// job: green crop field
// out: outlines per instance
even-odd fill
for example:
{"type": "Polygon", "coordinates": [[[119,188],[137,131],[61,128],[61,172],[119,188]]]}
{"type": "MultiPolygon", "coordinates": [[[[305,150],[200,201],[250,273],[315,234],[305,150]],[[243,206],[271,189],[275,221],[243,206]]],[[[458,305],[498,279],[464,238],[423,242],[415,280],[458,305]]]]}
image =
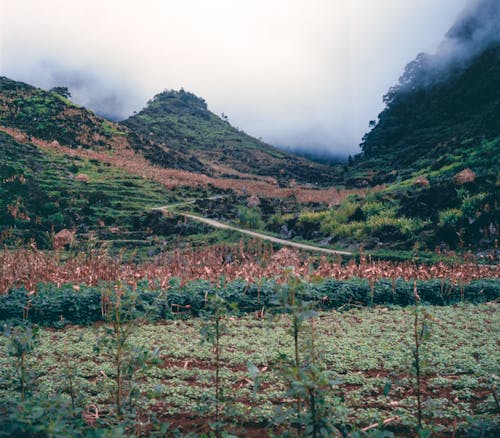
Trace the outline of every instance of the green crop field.
{"type": "MultiPolygon", "coordinates": [[[[182,319],[153,323],[135,320],[121,325],[122,333],[128,333],[123,343],[122,383],[123,387],[122,418],[117,413],[117,344],[113,342],[117,322],[89,327],[73,326],[58,330],[40,328],[33,348],[25,355],[26,389],[46,400],[72,401],[88,415],[97,415],[95,423],[85,423],[79,433],[93,427],[110,428],[123,420],[123,412],[139,414],[140,424],[134,423],[137,431],[160,431],[161,424],[169,424],[168,434],[209,431],[209,420],[217,413],[224,428],[242,436],[265,436],[270,432],[294,431],[295,395],[289,388],[319,374],[328,384],[313,378],[324,399],[322,405],[337,429],[346,433],[391,419],[385,428],[399,436],[408,436],[417,426],[417,392],[414,355],[415,339],[415,309],[411,307],[355,308],[345,312],[323,312],[302,319],[298,342],[299,360],[304,373],[289,380],[294,361],[293,315],[277,315],[258,319],[253,316],[231,317],[224,313],[220,315],[218,345],[207,335],[214,327],[215,317],[182,319]]],[[[460,304],[446,307],[424,306],[418,312],[427,334],[419,347],[423,427],[445,436],[484,436],[498,431],[498,386],[500,328],[497,304],[460,304]]],[[[12,338],[2,337],[0,360],[0,399],[19,399],[20,365],[12,351],[12,338]]],[[[39,407],[40,416],[48,408],[39,407]]]]}

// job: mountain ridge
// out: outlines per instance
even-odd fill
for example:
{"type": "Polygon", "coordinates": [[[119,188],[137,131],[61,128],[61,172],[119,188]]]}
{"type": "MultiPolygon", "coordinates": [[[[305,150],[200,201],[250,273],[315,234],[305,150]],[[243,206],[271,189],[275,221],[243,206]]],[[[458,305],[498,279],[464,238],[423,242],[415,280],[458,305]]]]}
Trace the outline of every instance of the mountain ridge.
{"type": "Polygon", "coordinates": [[[120,123],[113,122],[97,115],[83,107],[77,105],[55,91],[57,87],[48,91],[4,77],[0,77],[0,124],[21,130],[29,136],[51,141],[73,148],[85,148],[97,150],[131,149],[143,155],[152,165],[202,174],[211,177],[224,177],[240,179],[271,179],[286,188],[292,180],[302,183],[326,184],[337,178],[332,167],[310,161],[270,146],[238,130],[208,110],[205,100],[185,91],[161,93],[151,100],[141,112],[120,123]],[[170,109],[162,108],[151,117],[149,107],[159,100],[163,102],[163,96],[175,97],[170,109]],[[181,125],[186,126],[186,118],[192,126],[188,129],[177,129],[181,125]],[[162,117],[169,114],[171,124],[165,123],[162,117]],[[214,144],[208,147],[205,139],[211,140],[211,132],[214,144]],[[147,123],[143,123],[143,115],[147,114],[147,123]],[[160,125],[161,133],[157,130],[156,125],[160,125]]]}

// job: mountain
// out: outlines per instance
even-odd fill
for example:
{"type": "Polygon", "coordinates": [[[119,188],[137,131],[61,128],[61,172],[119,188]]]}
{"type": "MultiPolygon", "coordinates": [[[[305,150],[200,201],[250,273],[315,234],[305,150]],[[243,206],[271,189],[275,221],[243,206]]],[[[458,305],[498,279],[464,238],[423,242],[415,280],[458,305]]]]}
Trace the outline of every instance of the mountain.
{"type": "Polygon", "coordinates": [[[384,95],[385,108],[371,124],[373,128],[363,137],[362,152],[344,167],[347,184],[385,184],[386,188],[354,203],[344,204],[323,219],[323,232],[334,235],[334,241],[344,235],[346,243],[363,241],[373,247],[410,248],[415,245],[432,249],[441,245],[454,248],[493,249],[500,236],[500,99],[500,3],[496,0],[479,0],[462,14],[448,32],[435,55],[420,54],[407,65],[397,84],[384,95]]]}
{"type": "Polygon", "coordinates": [[[152,207],[183,201],[188,198],[205,197],[220,193],[220,189],[201,187],[196,181],[190,185],[196,170],[203,169],[203,165],[194,158],[188,159],[176,151],[141,139],[127,128],[104,119],[70,101],[66,95],[67,90],[61,87],[48,91],[0,76],[0,245],[16,245],[34,242],[40,248],[51,249],[55,235],[62,230],[72,230],[81,242],[90,241],[92,236],[116,246],[144,247],[146,251],[156,250],[160,243],[180,234],[185,236],[198,233],[197,227],[179,223],[175,217],[162,219],[150,213],[152,207]],[[165,176],[157,169],[159,165],[170,166],[165,176]],[[153,177],[160,173],[158,180],[153,177]]]}
{"type": "Polygon", "coordinates": [[[292,179],[302,183],[326,184],[333,182],[335,175],[330,166],[322,165],[280,150],[250,136],[234,127],[226,120],[209,111],[206,102],[192,93],[181,89],[180,91],[170,90],[157,94],[143,110],[121,123],[143,138],[148,138],[161,145],[166,145],[184,155],[194,154],[214,176],[235,176],[239,173],[273,177],[282,185],[287,186],[292,179]]]}
{"type": "MultiPolygon", "coordinates": [[[[292,238],[356,249],[451,249],[493,252],[500,238],[500,27],[500,1],[479,0],[457,20],[434,55],[420,54],[408,64],[398,83],[384,97],[386,106],[363,139],[361,154],[334,168],[288,154],[250,137],[211,112],[204,100],[186,91],[165,91],[155,96],[142,111],[120,123],[112,123],[71,102],[64,86],[47,91],[5,78],[0,78],[0,241],[14,242],[16,238],[33,239],[50,248],[49,236],[66,227],[84,235],[95,231],[105,240],[120,232],[122,240],[135,244],[153,239],[175,239],[198,230],[185,231],[182,220],[160,218],[150,207],[188,199],[198,200],[187,208],[204,216],[246,225],[251,217],[263,229],[292,238]],[[332,187],[320,190],[318,186],[340,182],[348,190],[332,187]]],[[[207,241],[203,234],[197,241],[207,241]]]]}
{"type": "Polygon", "coordinates": [[[71,102],[66,96],[57,93],[65,88],[58,87],[48,91],[17,81],[4,77],[0,77],[0,125],[17,129],[29,136],[49,141],[55,141],[59,144],[74,148],[81,148],[102,151],[111,151],[117,149],[130,149],[138,152],[155,165],[197,172],[204,170],[204,166],[193,156],[187,156],[164,146],[160,147],[152,141],[141,139],[127,128],[111,122],[96,115],[92,112],[71,102]]]}
{"type": "MultiPolygon", "coordinates": [[[[208,159],[209,151],[198,146],[203,135],[194,130],[190,138],[194,145],[179,147],[179,140],[173,137],[169,145],[157,140],[161,135],[144,135],[139,125],[113,123],[70,101],[67,88],[57,87],[48,91],[0,76],[0,244],[28,243],[32,238],[40,248],[50,248],[53,236],[63,229],[74,230],[83,242],[95,233],[103,241],[149,247],[155,242],[198,233],[203,226],[182,223],[174,218],[165,218],[150,212],[152,207],[194,199],[237,192],[241,198],[238,202],[245,204],[249,195],[268,196],[278,199],[289,198],[294,202],[296,198],[313,199],[319,195],[328,198],[336,194],[291,183],[290,175],[302,180],[318,181],[329,176],[330,168],[278,151],[240,132],[210,113],[200,99],[183,92],[198,105],[198,113],[192,115],[192,102],[188,105],[190,117],[199,117],[212,123],[204,127],[207,137],[213,128],[217,141],[227,141],[227,152],[216,146],[228,159],[224,165],[208,159]],[[241,157],[254,160],[239,171],[232,166],[242,162],[241,157]],[[217,130],[218,122],[225,130],[217,130]],[[277,179],[285,186],[280,188],[277,179]]],[[[188,110],[179,104],[176,110],[181,119],[188,110]]]]}
{"type": "Polygon", "coordinates": [[[152,165],[168,169],[177,169],[218,178],[222,177],[255,180],[271,178],[286,188],[293,179],[298,183],[327,184],[337,178],[332,167],[314,162],[274,148],[240,131],[208,110],[205,101],[184,90],[160,93],[139,113],[120,123],[115,123],[98,116],[92,112],[71,102],[65,87],[56,87],[49,91],[0,76],[0,125],[17,129],[30,136],[49,141],[54,141],[71,148],[81,148],[102,151],[112,151],[118,149],[130,149],[144,156],[152,165]]]}
{"type": "Polygon", "coordinates": [[[363,153],[355,159],[356,168],[373,170],[371,183],[387,182],[408,178],[420,174],[429,177],[448,176],[470,166],[478,175],[498,173],[498,158],[500,126],[500,3],[496,0],[482,0],[464,13],[450,29],[436,54],[420,54],[407,66],[397,85],[391,88],[384,97],[386,108],[378,115],[378,122],[372,121],[373,129],[364,136],[361,146],[363,153]]]}

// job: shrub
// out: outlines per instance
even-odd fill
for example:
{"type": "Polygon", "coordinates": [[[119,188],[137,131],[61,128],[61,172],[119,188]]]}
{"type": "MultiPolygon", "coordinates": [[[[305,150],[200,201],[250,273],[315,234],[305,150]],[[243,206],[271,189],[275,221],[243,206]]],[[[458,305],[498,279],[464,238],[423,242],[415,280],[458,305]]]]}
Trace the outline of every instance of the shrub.
{"type": "MultiPolygon", "coordinates": [[[[257,284],[248,284],[240,279],[223,285],[214,285],[205,280],[192,281],[182,285],[176,280],[171,281],[167,292],[150,288],[146,282],[139,283],[137,298],[134,304],[136,316],[151,319],[168,319],[180,316],[199,316],[205,309],[208,295],[216,294],[228,302],[236,303],[240,311],[248,313],[262,310],[270,307],[283,287],[273,279],[263,279],[257,284]]],[[[36,295],[29,295],[25,288],[13,289],[7,294],[0,295],[0,320],[19,319],[26,318],[35,323],[46,326],[59,326],[67,324],[87,325],[103,319],[101,304],[103,292],[110,287],[109,283],[93,287],[65,285],[58,288],[55,284],[41,284],[36,295]]],[[[414,304],[413,281],[381,279],[371,283],[366,279],[353,278],[348,280],[327,279],[317,283],[304,283],[303,299],[315,302],[319,309],[347,309],[352,305],[393,305],[406,306],[414,304]]],[[[417,288],[422,304],[437,305],[449,305],[464,301],[475,303],[481,303],[494,300],[500,297],[500,281],[496,279],[474,281],[465,285],[455,285],[445,280],[417,281],[417,288]]]]}
{"type": "Polygon", "coordinates": [[[448,226],[455,227],[459,224],[462,219],[462,211],[458,209],[453,208],[445,210],[439,212],[439,225],[443,227],[448,226]]]}
{"type": "Polygon", "coordinates": [[[259,229],[263,228],[264,224],[262,220],[260,210],[256,207],[249,208],[243,206],[238,209],[237,215],[239,223],[244,227],[255,229],[259,229]]]}

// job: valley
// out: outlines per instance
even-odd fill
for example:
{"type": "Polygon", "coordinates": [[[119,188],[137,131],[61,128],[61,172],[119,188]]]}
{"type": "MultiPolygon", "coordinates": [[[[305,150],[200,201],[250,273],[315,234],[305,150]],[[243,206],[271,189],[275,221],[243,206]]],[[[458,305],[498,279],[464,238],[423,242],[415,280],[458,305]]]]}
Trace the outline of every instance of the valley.
{"type": "Polygon", "coordinates": [[[66,84],[46,89],[0,75],[0,437],[265,437],[497,437],[500,430],[499,380],[500,220],[500,42],[483,30],[484,10],[500,12],[494,0],[482,0],[451,27],[444,40],[454,47],[471,47],[470,56],[442,59],[443,53],[417,55],[383,97],[384,108],[361,140],[359,154],[327,164],[296,155],[250,136],[211,110],[204,99],[183,88],[159,91],[142,108],[121,120],[112,120],[74,102],[66,84]]]}

